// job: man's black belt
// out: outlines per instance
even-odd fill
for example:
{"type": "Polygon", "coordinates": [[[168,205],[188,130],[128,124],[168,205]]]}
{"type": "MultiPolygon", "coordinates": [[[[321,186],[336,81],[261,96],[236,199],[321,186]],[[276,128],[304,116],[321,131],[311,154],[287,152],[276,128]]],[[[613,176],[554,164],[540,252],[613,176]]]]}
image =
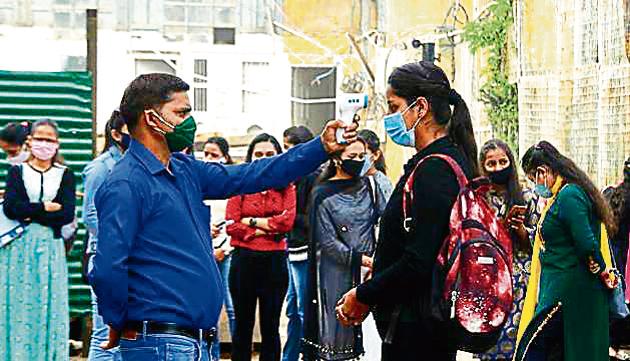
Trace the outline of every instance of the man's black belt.
{"type": "Polygon", "coordinates": [[[125,325],[122,335],[123,338],[127,338],[136,339],[130,334],[135,333],[140,335],[161,334],[167,334],[183,336],[198,340],[206,341],[208,345],[211,345],[215,339],[216,335],[216,328],[206,329],[198,329],[183,327],[177,325],[173,323],[150,321],[128,321],[125,325]]]}

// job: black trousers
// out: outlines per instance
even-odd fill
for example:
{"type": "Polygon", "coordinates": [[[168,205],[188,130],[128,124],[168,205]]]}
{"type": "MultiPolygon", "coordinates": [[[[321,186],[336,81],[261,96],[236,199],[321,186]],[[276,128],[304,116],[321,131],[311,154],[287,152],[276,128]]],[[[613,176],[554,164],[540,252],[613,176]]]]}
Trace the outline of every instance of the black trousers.
{"type": "MultiPolygon", "coordinates": [[[[391,344],[382,343],[382,361],[456,361],[457,348],[451,347],[445,337],[435,330],[432,326],[424,322],[420,321],[418,322],[399,322],[396,326],[394,336],[391,344]]],[[[377,327],[382,340],[384,340],[389,328],[389,322],[381,322],[377,321],[377,327]]]]}
{"type": "Polygon", "coordinates": [[[236,325],[232,342],[232,361],[250,361],[252,354],[252,340],[256,314],[256,306],[259,302],[260,328],[262,343],[260,361],[279,361],[281,356],[281,344],[279,332],[280,317],[288,286],[287,252],[259,252],[240,248],[233,253],[229,277],[230,289],[234,307],[236,325]]]}

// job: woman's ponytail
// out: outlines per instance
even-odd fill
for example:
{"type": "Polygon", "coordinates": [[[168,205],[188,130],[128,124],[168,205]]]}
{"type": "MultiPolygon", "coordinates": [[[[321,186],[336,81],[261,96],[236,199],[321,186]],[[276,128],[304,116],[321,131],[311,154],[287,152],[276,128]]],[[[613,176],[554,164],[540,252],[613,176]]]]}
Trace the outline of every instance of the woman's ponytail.
{"type": "Polygon", "coordinates": [[[474,132],[469,110],[466,103],[456,90],[450,89],[448,96],[449,104],[453,105],[453,111],[449,126],[449,135],[464,154],[469,162],[472,172],[475,177],[479,175],[479,169],[477,161],[477,145],[475,139],[474,132]]]}

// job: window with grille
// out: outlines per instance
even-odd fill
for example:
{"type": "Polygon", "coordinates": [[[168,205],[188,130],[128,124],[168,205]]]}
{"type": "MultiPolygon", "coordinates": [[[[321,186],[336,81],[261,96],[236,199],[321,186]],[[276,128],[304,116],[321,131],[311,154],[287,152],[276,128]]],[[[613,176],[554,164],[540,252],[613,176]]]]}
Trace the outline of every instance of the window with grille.
{"type": "Polygon", "coordinates": [[[292,72],[291,103],[292,122],[296,125],[303,125],[315,132],[321,131],[326,121],[334,118],[335,114],[335,103],[337,76],[335,67],[293,67],[292,72]]]}
{"type": "Polygon", "coordinates": [[[214,44],[221,45],[235,45],[235,28],[214,28],[213,31],[214,44]]]}
{"type": "Polygon", "coordinates": [[[208,73],[207,64],[207,59],[194,59],[194,75],[193,79],[194,83],[193,102],[193,107],[195,111],[202,111],[204,112],[208,110],[208,100],[207,77],[208,73]]]}
{"type": "Polygon", "coordinates": [[[164,2],[165,24],[165,31],[179,33],[200,34],[205,33],[207,34],[212,33],[214,28],[236,28],[237,0],[167,0],[164,2]]]}
{"type": "Polygon", "coordinates": [[[267,62],[243,62],[242,67],[242,113],[253,113],[265,108],[266,105],[270,103],[271,87],[270,64],[267,62]]]}

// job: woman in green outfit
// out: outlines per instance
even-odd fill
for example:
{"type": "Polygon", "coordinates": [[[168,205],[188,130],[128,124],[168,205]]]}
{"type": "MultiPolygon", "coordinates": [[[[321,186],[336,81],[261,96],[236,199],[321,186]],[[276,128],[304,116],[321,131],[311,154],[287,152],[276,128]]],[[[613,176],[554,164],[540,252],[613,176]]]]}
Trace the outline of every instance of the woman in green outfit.
{"type": "Polygon", "coordinates": [[[0,361],[20,361],[25,360],[57,361],[68,360],[68,332],[69,314],[68,307],[67,268],[61,227],[73,221],[75,209],[75,183],[72,170],[56,162],[59,145],[57,124],[49,120],[40,120],[33,125],[29,143],[31,155],[27,162],[13,166],[8,171],[3,209],[7,217],[26,225],[26,230],[20,237],[0,249],[0,361]]]}
{"type": "Polygon", "coordinates": [[[609,280],[610,258],[607,240],[602,241],[602,223],[611,233],[615,227],[614,216],[601,194],[587,175],[549,143],[544,141],[528,149],[522,161],[522,166],[529,179],[536,183],[536,192],[541,196],[549,199],[540,221],[535,243],[529,284],[519,332],[517,360],[608,361],[609,330],[609,289],[613,286],[609,280]]]}

